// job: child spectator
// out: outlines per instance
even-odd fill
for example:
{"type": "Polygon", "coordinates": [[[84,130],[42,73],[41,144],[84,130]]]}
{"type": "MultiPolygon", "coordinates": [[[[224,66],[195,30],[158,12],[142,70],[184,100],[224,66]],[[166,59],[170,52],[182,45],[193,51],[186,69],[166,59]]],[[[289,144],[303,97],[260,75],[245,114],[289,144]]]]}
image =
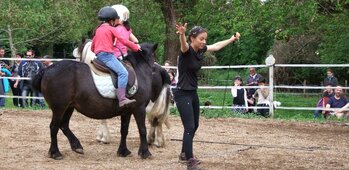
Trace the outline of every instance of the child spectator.
{"type": "Polygon", "coordinates": [[[247,93],[246,89],[241,87],[241,86],[243,83],[242,78],[239,76],[238,76],[234,78],[234,85],[231,89],[232,96],[233,98],[233,105],[232,111],[235,112],[241,113],[245,113],[249,110],[247,109],[248,105],[247,93]]]}
{"type": "Polygon", "coordinates": [[[171,81],[170,86],[175,87],[177,84],[175,78],[175,72],[173,70],[169,70],[168,72],[170,79],[170,83],[171,81]]]}
{"type": "MultiPolygon", "coordinates": [[[[257,98],[257,107],[269,107],[270,103],[269,96],[269,90],[267,86],[264,78],[261,78],[258,83],[258,84],[260,88],[256,90],[256,91],[253,96],[253,98],[257,98]]],[[[270,115],[270,113],[269,108],[258,108],[257,110],[257,114],[265,117],[269,117],[270,115]]]]}
{"type": "MultiPolygon", "coordinates": [[[[323,95],[322,98],[318,101],[317,106],[317,107],[321,108],[325,108],[328,101],[330,97],[334,96],[334,89],[333,91],[332,86],[333,85],[329,84],[325,87],[327,88],[323,91],[323,95]]],[[[318,118],[320,113],[321,111],[326,119],[327,116],[328,118],[329,113],[330,112],[326,111],[315,110],[314,113],[314,118],[318,118]]]]}
{"type": "Polygon", "coordinates": [[[336,77],[334,75],[332,69],[327,69],[327,77],[325,78],[323,84],[324,82],[324,86],[328,86],[326,85],[330,84],[335,87],[336,86],[338,85],[338,81],[336,77]]]}

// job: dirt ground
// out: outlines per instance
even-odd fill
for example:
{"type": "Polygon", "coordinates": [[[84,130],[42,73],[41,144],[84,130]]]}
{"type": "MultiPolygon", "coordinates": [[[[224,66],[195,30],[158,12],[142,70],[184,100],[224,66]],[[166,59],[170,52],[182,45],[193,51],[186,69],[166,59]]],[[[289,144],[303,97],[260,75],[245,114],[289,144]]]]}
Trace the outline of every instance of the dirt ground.
{"type": "MultiPolygon", "coordinates": [[[[194,154],[202,161],[201,168],[206,169],[349,169],[349,125],[344,123],[328,123],[286,122],[274,120],[239,119],[234,118],[224,119],[207,119],[201,118],[198,132],[194,139],[194,154]]],[[[164,148],[151,147],[150,151],[153,155],[151,159],[142,160],[137,154],[139,145],[138,131],[134,119],[131,124],[128,139],[128,148],[134,153],[132,157],[121,158],[116,156],[116,152],[119,142],[119,133],[120,121],[118,117],[109,120],[108,124],[111,129],[112,143],[105,145],[95,141],[96,130],[100,121],[87,118],[79,113],[74,113],[71,122],[71,128],[83,145],[85,154],[81,155],[71,151],[67,138],[60,131],[58,135],[58,142],[60,150],[64,158],[58,161],[47,157],[47,153],[50,145],[49,126],[51,115],[50,111],[39,111],[5,110],[0,117],[0,169],[186,169],[185,165],[178,162],[178,155],[180,151],[182,133],[183,129],[179,117],[170,116],[170,120],[172,127],[164,130],[168,145],[164,148]]]]}

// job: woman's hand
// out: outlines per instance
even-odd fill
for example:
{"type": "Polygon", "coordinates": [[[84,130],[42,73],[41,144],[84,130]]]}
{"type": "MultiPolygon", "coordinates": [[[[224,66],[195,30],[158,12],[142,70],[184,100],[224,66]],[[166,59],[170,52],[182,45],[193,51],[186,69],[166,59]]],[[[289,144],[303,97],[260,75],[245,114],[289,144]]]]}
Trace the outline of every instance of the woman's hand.
{"type": "Polygon", "coordinates": [[[187,24],[186,22],[183,26],[180,22],[179,24],[176,24],[177,33],[176,31],[176,33],[181,35],[185,34],[187,28],[187,24]]]}

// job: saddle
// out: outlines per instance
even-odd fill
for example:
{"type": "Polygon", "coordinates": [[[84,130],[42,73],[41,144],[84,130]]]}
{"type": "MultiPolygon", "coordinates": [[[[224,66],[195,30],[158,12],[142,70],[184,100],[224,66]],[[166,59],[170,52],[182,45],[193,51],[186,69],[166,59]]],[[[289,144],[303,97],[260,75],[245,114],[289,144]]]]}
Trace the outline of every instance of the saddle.
{"type": "MultiPolygon", "coordinates": [[[[97,59],[95,54],[91,50],[91,46],[92,42],[87,42],[81,54],[81,62],[83,62],[87,64],[90,68],[93,79],[97,89],[99,92],[103,97],[115,99],[116,97],[116,89],[118,88],[117,83],[118,85],[117,78],[117,74],[115,73],[111,70],[102,62],[97,59]]],[[[138,83],[136,75],[132,65],[128,61],[124,60],[122,63],[128,72],[128,81],[126,91],[126,97],[131,97],[137,92],[138,88],[138,83]]]]}

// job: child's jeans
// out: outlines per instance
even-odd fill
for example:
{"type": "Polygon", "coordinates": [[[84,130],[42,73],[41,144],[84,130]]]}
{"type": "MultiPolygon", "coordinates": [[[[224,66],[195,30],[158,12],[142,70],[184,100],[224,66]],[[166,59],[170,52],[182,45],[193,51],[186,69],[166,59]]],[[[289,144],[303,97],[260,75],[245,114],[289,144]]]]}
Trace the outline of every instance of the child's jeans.
{"type": "Polygon", "coordinates": [[[126,69],[119,60],[117,60],[113,53],[103,52],[101,52],[97,54],[97,59],[104,63],[105,65],[111,69],[117,74],[118,78],[118,88],[126,88],[128,81],[128,73],[126,69]]]}

